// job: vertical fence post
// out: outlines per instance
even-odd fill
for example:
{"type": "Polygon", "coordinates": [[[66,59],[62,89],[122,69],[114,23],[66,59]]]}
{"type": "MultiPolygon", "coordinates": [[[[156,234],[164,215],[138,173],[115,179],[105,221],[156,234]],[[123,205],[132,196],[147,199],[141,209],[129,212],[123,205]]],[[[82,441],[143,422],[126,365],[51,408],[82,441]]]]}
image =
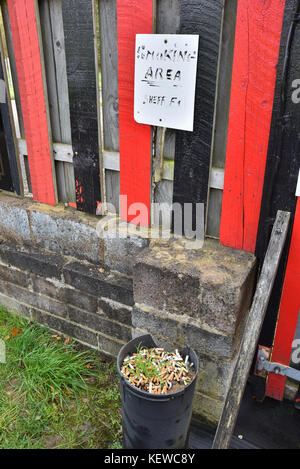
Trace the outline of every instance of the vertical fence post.
{"type": "Polygon", "coordinates": [[[7,151],[9,163],[11,179],[13,187],[12,190],[16,192],[19,196],[23,194],[23,185],[20,179],[20,173],[21,175],[20,166],[18,163],[17,150],[17,143],[13,125],[13,117],[10,98],[10,94],[7,75],[5,65],[5,59],[3,45],[1,40],[0,48],[1,52],[0,69],[0,81],[5,83],[5,98],[0,104],[1,115],[4,132],[7,151]]]}
{"type": "Polygon", "coordinates": [[[194,132],[176,131],[176,146],[175,157],[173,203],[178,203],[183,207],[185,203],[193,203],[193,230],[196,226],[195,211],[196,204],[204,204],[206,213],[208,195],[208,191],[214,135],[215,116],[218,75],[224,8],[224,0],[217,0],[212,2],[207,0],[181,0],[180,34],[199,34],[199,45],[195,105],[194,132]]]}
{"type": "Polygon", "coordinates": [[[120,161],[120,195],[127,195],[127,204],[121,203],[120,210],[122,219],[128,222],[132,221],[138,213],[129,213],[128,207],[136,203],[142,203],[146,210],[138,215],[139,223],[144,226],[149,226],[150,220],[151,167],[151,126],[139,124],[134,121],[134,74],[135,52],[135,35],[139,33],[151,34],[153,30],[153,0],[117,0],[118,58],[119,109],[120,161]]]}
{"type": "Polygon", "coordinates": [[[300,4],[298,0],[284,0],[284,16],[282,26],[280,49],[277,66],[277,75],[271,125],[262,196],[255,252],[258,259],[263,260],[277,210],[288,210],[291,214],[291,221],[286,245],[282,257],[272,294],[270,299],[265,321],[260,339],[260,345],[272,347],[286,269],[293,224],[297,201],[295,195],[300,152],[299,147],[300,105],[293,100],[294,83],[300,76],[300,64],[298,52],[300,47],[300,27],[296,20],[300,10],[300,4]]]}
{"type": "Polygon", "coordinates": [[[99,137],[97,105],[97,87],[100,79],[96,74],[93,15],[93,0],[63,0],[62,9],[65,39],[65,48],[67,67],[67,75],[69,96],[71,128],[76,195],[76,202],[78,210],[96,214],[98,206],[102,202],[100,179],[101,179],[99,159],[99,137]]]}
{"type": "Polygon", "coordinates": [[[253,252],[255,248],[263,187],[273,105],[275,84],[284,9],[284,0],[272,0],[265,2],[258,0],[239,0],[238,5],[232,82],[225,173],[220,235],[220,242],[224,245],[253,252]]]}
{"type": "Polygon", "coordinates": [[[19,86],[27,147],[30,172],[33,198],[38,201],[52,205],[56,204],[57,198],[54,165],[53,161],[51,135],[47,112],[39,40],[39,36],[36,12],[37,5],[35,0],[7,0],[12,33],[19,86]]]}

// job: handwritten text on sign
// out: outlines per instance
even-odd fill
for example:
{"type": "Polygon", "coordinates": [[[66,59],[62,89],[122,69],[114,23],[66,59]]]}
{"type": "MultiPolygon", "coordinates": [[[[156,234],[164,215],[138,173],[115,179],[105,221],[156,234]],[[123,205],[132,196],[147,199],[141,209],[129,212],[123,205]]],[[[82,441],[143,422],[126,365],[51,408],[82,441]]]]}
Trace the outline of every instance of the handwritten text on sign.
{"type": "Polygon", "coordinates": [[[198,49],[199,35],[192,35],[136,34],[135,64],[134,119],[139,123],[184,130],[193,131],[195,93],[198,49]]]}

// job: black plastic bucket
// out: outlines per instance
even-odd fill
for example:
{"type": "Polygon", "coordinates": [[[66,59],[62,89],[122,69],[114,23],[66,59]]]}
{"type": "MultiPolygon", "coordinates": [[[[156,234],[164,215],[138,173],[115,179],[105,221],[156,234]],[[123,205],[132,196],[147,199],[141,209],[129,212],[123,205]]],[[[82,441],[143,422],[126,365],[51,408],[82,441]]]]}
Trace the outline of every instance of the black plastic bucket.
{"type": "Polygon", "coordinates": [[[158,347],[152,338],[151,335],[147,334],[134,339],[122,347],[118,355],[117,361],[117,365],[120,378],[120,387],[122,403],[123,443],[124,448],[129,449],[180,449],[188,447],[188,434],[192,411],[192,406],[198,369],[198,359],[194,351],[188,345],[185,349],[178,351],[184,356],[189,355],[190,361],[194,364],[195,376],[191,382],[182,390],[166,395],[149,394],[130,385],[121,372],[121,367],[125,357],[137,351],[137,347],[141,346],[149,348],[158,347]]]}

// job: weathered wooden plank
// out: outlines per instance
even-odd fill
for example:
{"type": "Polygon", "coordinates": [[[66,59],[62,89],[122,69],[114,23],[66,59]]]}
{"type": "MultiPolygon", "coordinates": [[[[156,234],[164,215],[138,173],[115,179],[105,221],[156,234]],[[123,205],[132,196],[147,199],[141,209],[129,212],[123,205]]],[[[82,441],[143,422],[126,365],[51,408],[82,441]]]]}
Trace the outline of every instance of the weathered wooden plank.
{"type": "Polygon", "coordinates": [[[14,189],[12,180],[11,175],[9,161],[6,144],[5,137],[4,129],[2,119],[0,115],[0,189],[5,190],[12,192],[14,189]]]}
{"type": "Polygon", "coordinates": [[[105,169],[107,169],[115,171],[119,171],[120,169],[120,163],[119,152],[112,152],[103,150],[103,165],[105,169]]]}
{"type": "MultiPolygon", "coordinates": [[[[214,129],[214,123],[220,47],[222,30],[224,0],[217,0],[213,2],[206,0],[181,0],[181,18],[180,34],[200,34],[195,104],[194,132],[176,131],[176,145],[173,202],[182,204],[187,203],[203,203],[206,211],[208,194],[208,189],[214,129]]],[[[193,219],[193,230],[197,221],[193,219]]]]}
{"type": "MultiPolygon", "coordinates": [[[[156,33],[161,34],[176,34],[179,32],[180,24],[180,0],[160,0],[157,2],[156,19],[156,33]]],[[[163,154],[164,158],[169,159],[175,159],[175,144],[176,132],[172,129],[166,129],[166,133],[164,143],[164,150],[163,154]]],[[[160,154],[159,142],[161,141],[161,134],[162,128],[157,128],[157,136],[156,141],[158,146],[155,153],[160,154]]]]}
{"type": "Polygon", "coordinates": [[[61,132],[58,99],[58,94],[56,76],[56,69],[54,57],[54,53],[52,39],[52,32],[49,5],[49,0],[39,0],[39,10],[42,39],[42,43],[44,59],[47,87],[47,94],[50,118],[52,135],[53,140],[57,142],[61,142],[61,132]]]}
{"type": "Polygon", "coordinates": [[[120,173],[121,172],[107,169],[105,170],[106,178],[106,202],[109,204],[113,205],[114,209],[114,212],[119,213],[120,208],[119,204],[120,186],[120,173]]]}
{"type": "Polygon", "coordinates": [[[224,172],[226,152],[229,112],[232,71],[235,37],[235,31],[237,7],[237,0],[225,1],[220,58],[218,84],[215,117],[215,127],[212,154],[212,167],[210,171],[210,180],[208,198],[208,204],[206,226],[206,235],[210,237],[219,238],[223,195],[222,190],[224,186],[224,172]]]}
{"type": "Polygon", "coordinates": [[[101,0],[99,3],[100,29],[101,61],[101,74],[103,117],[103,142],[105,150],[115,151],[119,151],[119,121],[118,76],[117,30],[117,0],[101,0]]]}
{"type": "Polygon", "coordinates": [[[57,182],[58,200],[61,202],[67,202],[67,198],[65,180],[64,167],[64,163],[60,161],[55,161],[55,167],[57,182]]]}
{"type": "Polygon", "coordinates": [[[146,0],[142,2],[135,0],[117,0],[118,61],[119,108],[120,164],[120,195],[127,195],[127,208],[125,205],[120,207],[122,219],[129,222],[139,215],[139,224],[148,226],[150,222],[151,165],[151,131],[150,126],[139,124],[134,121],[134,82],[135,34],[140,33],[153,33],[153,0],[146,0]],[[136,203],[142,203],[145,208],[141,213],[129,214],[128,207],[136,203]]]}
{"type": "MultiPolygon", "coordinates": [[[[300,308],[300,296],[299,292],[300,278],[300,198],[298,198],[288,259],[281,301],[272,352],[270,360],[284,365],[289,366],[291,359],[292,347],[298,320],[300,308]]],[[[266,396],[280,400],[283,400],[284,396],[286,377],[272,373],[268,375],[266,387],[266,396]]]]}
{"type": "MultiPolygon", "coordinates": [[[[56,71],[56,80],[58,88],[58,103],[61,137],[61,142],[65,144],[72,144],[71,133],[70,111],[66,64],[62,11],[61,0],[51,0],[49,5],[51,22],[53,47],[56,71]]],[[[66,202],[72,203],[76,203],[75,182],[74,168],[72,162],[64,162],[63,164],[65,191],[66,202]]]]}
{"type": "Polygon", "coordinates": [[[212,166],[220,168],[225,168],[227,138],[230,102],[231,90],[231,85],[235,39],[235,35],[237,12],[237,6],[238,0],[225,1],[225,3],[220,58],[217,98],[215,117],[215,132],[212,157],[212,166]]]}
{"type": "Polygon", "coordinates": [[[257,343],[267,307],[274,283],[280,259],[286,238],[290,216],[289,212],[283,212],[279,211],[276,218],[266,256],[262,268],[250,311],[246,323],[233,374],[230,382],[223,409],[213,444],[213,449],[227,449],[229,446],[245,387],[256,349],[257,343]]]}
{"type": "MultiPolygon", "coordinates": [[[[291,222],[287,239],[291,240],[292,225],[296,207],[296,201],[295,192],[297,183],[298,169],[300,165],[300,144],[299,137],[300,115],[300,105],[293,102],[292,95],[294,89],[292,85],[294,80],[300,77],[299,49],[300,45],[300,28],[293,20],[299,2],[295,0],[286,0],[283,23],[279,57],[278,62],[274,101],[264,181],[255,253],[261,262],[264,257],[277,210],[288,210],[291,214],[291,222]],[[291,29],[292,24],[294,33],[290,35],[291,29]]],[[[268,347],[272,346],[282,291],[289,250],[289,243],[287,243],[283,253],[274,288],[267,312],[260,340],[260,344],[268,347]]]]}
{"type": "Polygon", "coordinates": [[[240,0],[238,4],[232,84],[225,173],[225,177],[220,236],[220,242],[228,246],[254,252],[256,241],[263,186],[263,181],[269,138],[274,95],[275,83],[284,8],[284,0],[272,0],[265,2],[258,0],[240,0]]]}
{"type": "MultiPolygon", "coordinates": [[[[45,69],[47,81],[48,98],[52,135],[54,142],[59,142],[67,144],[71,144],[71,131],[68,90],[64,41],[63,20],[62,15],[61,0],[42,0],[39,2],[40,12],[40,18],[44,57],[45,55],[45,69]]],[[[55,161],[59,200],[63,202],[76,202],[75,191],[74,171],[71,164],[66,165],[55,156],[55,161]]]]}
{"type": "Polygon", "coordinates": [[[221,213],[222,203],[223,191],[218,188],[210,188],[209,193],[209,205],[207,215],[207,222],[206,235],[210,237],[218,239],[220,232],[220,227],[221,213]]]}
{"type": "MultiPolygon", "coordinates": [[[[13,120],[17,139],[21,138],[25,138],[24,124],[23,120],[20,96],[19,86],[18,82],[14,51],[8,8],[6,0],[1,0],[1,9],[3,21],[5,35],[6,45],[8,53],[8,58],[6,59],[9,63],[10,70],[14,93],[14,100],[11,100],[12,111],[13,115],[13,120]]],[[[25,166],[25,162],[23,156],[19,154],[18,156],[20,167],[20,173],[22,176],[22,183],[24,194],[29,192],[30,181],[27,180],[27,174],[30,174],[26,170],[25,166]]]]}
{"type": "Polygon", "coordinates": [[[171,215],[173,192],[173,181],[166,180],[162,180],[155,188],[154,196],[155,200],[155,205],[153,211],[153,225],[160,226],[167,229],[170,229],[171,223],[171,215]]]}
{"type": "MultiPolygon", "coordinates": [[[[3,45],[1,40],[0,50],[1,54],[0,67],[0,81],[2,81],[4,90],[4,98],[1,102],[0,106],[1,116],[4,134],[4,138],[6,145],[6,151],[2,155],[3,159],[7,155],[9,163],[9,168],[7,168],[10,173],[10,176],[12,184],[12,189],[8,189],[14,191],[20,196],[23,192],[23,186],[20,179],[20,168],[17,155],[17,142],[13,122],[13,118],[10,98],[8,86],[8,82],[5,65],[3,45]]],[[[3,189],[3,179],[1,179],[0,184],[3,189]]]]}
{"type": "MultiPolygon", "coordinates": [[[[102,125],[103,135],[103,152],[118,152],[119,150],[119,109],[118,86],[118,64],[117,41],[117,7],[116,0],[105,0],[99,2],[99,10],[96,18],[99,23],[100,63],[100,75],[99,79],[101,88],[101,106],[103,126],[102,125]]],[[[119,209],[120,174],[114,172],[104,169],[105,179],[105,190],[107,202],[117,204],[114,208],[119,209]]],[[[102,157],[104,162],[105,157],[103,153],[102,157]]]]}
{"type": "MultiPolygon", "coordinates": [[[[44,56],[45,70],[47,85],[47,94],[50,118],[52,135],[53,140],[57,142],[62,142],[58,97],[56,74],[56,68],[54,56],[54,52],[52,38],[52,29],[50,15],[49,4],[49,0],[40,0],[39,3],[40,23],[41,27],[42,43],[44,56]]],[[[64,163],[56,161],[55,163],[55,167],[57,182],[58,199],[63,202],[67,202],[67,197],[65,185],[64,170],[64,163]]]]}
{"type": "MultiPolygon", "coordinates": [[[[57,143],[53,143],[53,151],[54,157],[56,161],[62,161],[68,163],[72,163],[73,161],[73,152],[72,145],[57,143]]],[[[26,155],[27,153],[27,149],[26,140],[22,139],[18,139],[18,145],[19,151],[22,155],[26,155]]]]}
{"type": "Polygon", "coordinates": [[[63,0],[62,9],[64,29],[68,85],[70,108],[71,132],[74,156],[73,160],[74,164],[77,209],[95,214],[98,205],[101,201],[99,153],[96,76],[93,21],[93,11],[92,0],[63,0]]]}
{"type": "Polygon", "coordinates": [[[71,131],[69,101],[67,75],[65,50],[63,22],[61,0],[50,0],[49,5],[49,9],[51,22],[52,38],[53,50],[56,73],[56,80],[58,91],[58,107],[60,124],[61,138],[60,142],[62,143],[71,144],[71,131]]]}
{"type": "Polygon", "coordinates": [[[159,34],[176,34],[180,32],[180,22],[181,4],[181,0],[158,0],[156,8],[156,32],[159,34]]]}
{"type": "Polygon", "coordinates": [[[57,200],[54,165],[49,130],[44,85],[44,81],[40,51],[38,27],[36,17],[36,0],[25,0],[21,2],[14,0],[7,0],[12,33],[20,92],[28,154],[33,198],[38,201],[54,205],[57,200]]]}
{"type": "MultiPolygon", "coordinates": [[[[53,137],[55,141],[61,142],[65,144],[72,144],[69,102],[66,62],[63,24],[61,0],[48,0],[49,4],[49,12],[51,28],[51,35],[55,68],[55,73],[57,93],[58,113],[58,120],[60,127],[60,141],[53,137]]],[[[62,181],[65,187],[64,190],[65,195],[62,201],[76,203],[74,167],[70,164],[61,163],[59,169],[61,173],[62,181]]]]}
{"type": "Polygon", "coordinates": [[[2,14],[7,46],[9,58],[14,91],[16,106],[17,110],[19,127],[20,131],[21,138],[25,138],[25,134],[23,118],[22,113],[21,102],[17,72],[14,50],[12,35],[9,16],[8,8],[6,0],[2,0],[1,3],[2,14]]]}

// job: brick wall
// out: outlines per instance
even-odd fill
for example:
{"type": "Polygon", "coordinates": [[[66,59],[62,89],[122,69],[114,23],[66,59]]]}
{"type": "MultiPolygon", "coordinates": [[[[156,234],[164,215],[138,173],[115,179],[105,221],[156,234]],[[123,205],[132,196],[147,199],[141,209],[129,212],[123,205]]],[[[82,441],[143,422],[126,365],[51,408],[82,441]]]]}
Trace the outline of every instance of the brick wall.
{"type": "Polygon", "coordinates": [[[90,263],[74,261],[73,259],[40,249],[24,247],[2,240],[0,244],[0,303],[10,310],[15,311],[52,329],[71,336],[88,345],[97,348],[110,355],[115,356],[121,345],[131,339],[131,313],[133,302],[132,280],[128,277],[121,274],[109,272],[90,263]]]}
{"type": "Polygon", "coordinates": [[[116,236],[109,229],[97,228],[98,218],[61,207],[51,208],[26,200],[0,195],[0,303],[10,311],[15,311],[57,332],[71,336],[82,343],[115,358],[121,346],[132,338],[147,332],[151,333],[158,344],[172,349],[179,348],[187,343],[196,350],[199,358],[200,368],[193,414],[216,426],[220,415],[224,398],[235,362],[237,350],[251,301],[255,276],[255,260],[252,254],[223,247],[216,241],[207,241],[202,250],[189,250],[178,240],[149,242],[145,234],[129,236],[116,236]]]}

